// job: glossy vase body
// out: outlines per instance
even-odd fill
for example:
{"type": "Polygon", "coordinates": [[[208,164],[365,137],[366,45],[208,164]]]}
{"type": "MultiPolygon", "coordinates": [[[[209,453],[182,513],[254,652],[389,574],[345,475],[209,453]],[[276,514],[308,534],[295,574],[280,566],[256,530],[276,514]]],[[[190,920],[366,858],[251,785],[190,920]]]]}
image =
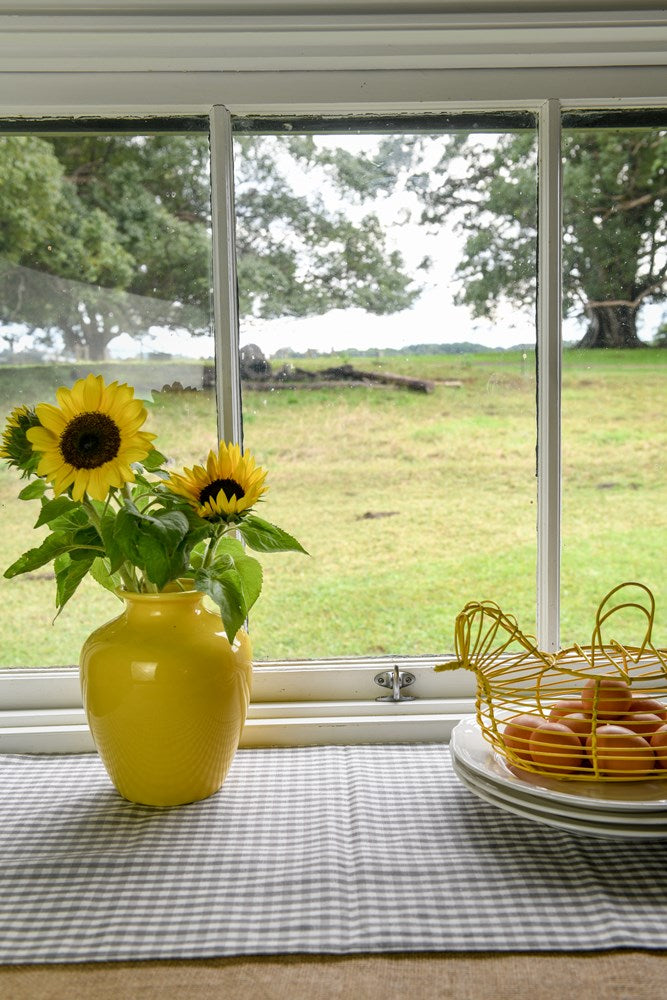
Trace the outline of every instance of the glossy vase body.
{"type": "Polygon", "coordinates": [[[219,790],[236,752],[248,708],[252,668],[251,644],[246,632],[240,631],[231,647],[218,616],[203,607],[201,592],[188,591],[156,594],[122,594],[126,606],[123,614],[94,631],[81,648],[80,669],[83,702],[95,745],[115,787],[128,800],[149,805],[172,806],[205,798],[219,790]]]}

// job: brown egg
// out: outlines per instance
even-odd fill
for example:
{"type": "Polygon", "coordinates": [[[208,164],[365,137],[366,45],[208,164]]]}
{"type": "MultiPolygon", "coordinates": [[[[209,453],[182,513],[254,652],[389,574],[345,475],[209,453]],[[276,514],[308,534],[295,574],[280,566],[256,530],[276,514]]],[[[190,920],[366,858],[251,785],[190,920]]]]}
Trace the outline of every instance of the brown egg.
{"type": "Polygon", "coordinates": [[[620,678],[605,676],[589,678],[584,685],[581,694],[581,699],[586,712],[593,713],[597,689],[597,718],[612,720],[624,715],[628,712],[632,699],[631,691],[627,683],[620,678]]]}
{"type": "Polygon", "coordinates": [[[667,725],[662,725],[650,738],[650,744],[654,751],[657,763],[660,768],[667,768],[667,725]]]}
{"type": "Polygon", "coordinates": [[[589,756],[593,757],[593,742],[594,734],[597,743],[596,754],[599,773],[606,776],[617,777],[636,777],[650,773],[655,767],[656,761],[654,752],[646,739],[623,726],[610,724],[600,726],[588,739],[586,745],[589,756]]]}
{"type": "Polygon", "coordinates": [[[531,756],[535,764],[550,771],[568,773],[580,766],[583,754],[583,749],[579,737],[568,726],[561,723],[548,721],[536,729],[530,739],[529,746],[531,756]]]}
{"type": "Polygon", "coordinates": [[[592,721],[589,715],[582,712],[578,712],[562,716],[558,721],[572,730],[579,738],[583,746],[592,729],[592,721]]]}
{"type": "Polygon", "coordinates": [[[502,735],[506,746],[514,751],[515,755],[524,760],[530,761],[529,740],[537,728],[545,724],[545,720],[540,715],[520,714],[510,719],[504,727],[502,735]]]}
{"type": "Polygon", "coordinates": [[[652,713],[644,712],[633,712],[621,717],[617,721],[620,726],[627,728],[636,733],[648,739],[664,724],[663,720],[658,716],[652,713]]]}
{"type": "Polygon", "coordinates": [[[628,714],[636,712],[649,713],[656,715],[667,723],[667,706],[663,703],[656,699],[650,698],[633,698],[628,709],[628,714]]]}
{"type": "Polygon", "coordinates": [[[584,711],[583,703],[580,698],[568,698],[554,703],[549,714],[549,721],[560,721],[563,716],[575,713],[579,713],[584,711]]]}

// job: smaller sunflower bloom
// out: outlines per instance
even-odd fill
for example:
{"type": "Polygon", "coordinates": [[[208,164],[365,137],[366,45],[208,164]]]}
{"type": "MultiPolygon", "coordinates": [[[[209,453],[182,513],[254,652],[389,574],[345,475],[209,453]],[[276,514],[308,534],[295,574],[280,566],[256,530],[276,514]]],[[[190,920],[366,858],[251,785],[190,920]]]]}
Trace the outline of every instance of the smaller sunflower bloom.
{"type": "Polygon", "coordinates": [[[268,490],[268,486],[264,485],[267,473],[255,463],[254,457],[247,451],[242,453],[238,444],[226,444],[221,442],[217,453],[212,450],[207,459],[206,467],[197,465],[190,469],[185,468],[182,474],[171,473],[166,485],[172,492],[187,499],[201,518],[234,521],[253,506],[268,490]]]}
{"type": "Polygon", "coordinates": [[[30,429],[26,436],[40,457],[36,473],[51,481],[56,497],[71,488],[72,499],[79,501],[86,495],[100,501],[105,500],[111,488],[136,481],[130,463],[143,461],[152,449],[155,435],[140,430],[147,417],[146,408],[140,400],[134,399],[134,389],[126,384],[110,383],[107,387],[102,377],[91,374],[73,384],[72,390],[62,387],[56,391],[58,406],[45,403],[38,404],[35,411],[40,425],[30,429]]]}
{"type": "Polygon", "coordinates": [[[21,470],[24,477],[36,473],[38,462],[38,457],[34,452],[31,444],[27,437],[28,430],[39,425],[39,421],[34,410],[24,405],[20,405],[14,408],[7,419],[0,446],[0,458],[5,458],[10,466],[14,466],[21,470]]]}

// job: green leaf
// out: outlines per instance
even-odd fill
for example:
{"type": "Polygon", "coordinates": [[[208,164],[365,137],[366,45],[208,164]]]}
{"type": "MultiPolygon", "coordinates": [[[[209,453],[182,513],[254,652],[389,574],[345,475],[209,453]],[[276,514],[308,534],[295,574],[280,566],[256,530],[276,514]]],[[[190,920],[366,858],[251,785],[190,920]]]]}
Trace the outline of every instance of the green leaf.
{"type": "Polygon", "coordinates": [[[112,575],[117,572],[125,560],[125,550],[121,545],[119,539],[118,534],[122,529],[122,521],[119,525],[119,520],[122,510],[117,516],[108,512],[103,518],[101,524],[101,533],[106,555],[109,561],[109,571],[112,575]]]}
{"type": "Polygon", "coordinates": [[[189,564],[191,569],[195,571],[201,567],[205,554],[206,549],[205,540],[201,540],[196,542],[191,548],[189,556],[189,564]]]}
{"type": "Polygon", "coordinates": [[[140,528],[136,538],[137,565],[143,570],[150,581],[154,583],[161,589],[179,573],[172,574],[172,561],[170,553],[166,550],[160,538],[152,534],[150,530],[140,528]]]}
{"type": "Polygon", "coordinates": [[[29,572],[55,560],[57,556],[69,551],[72,547],[71,534],[63,532],[55,532],[45,538],[40,546],[29,550],[17,559],[4,573],[5,578],[12,578],[23,573],[29,572]]]}
{"type": "Polygon", "coordinates": [[[189,523],[187,518],[181,511],[170,511],[166,512],[159,512],[149,518],[150,521],[159,524],[160,528],[164,533],[165,539],[169,541],[173,544],[181,541],[187,533],[189,528],[189,523]]]}
{"type": "Polygon", "coordinates": [[[64,513],[50,521],[49,525],[52,531],[74,532],[90,523],[86,511],[78,505],[73,505],[72,509],[64,513]]]}
{"type": "Polygon", "coordinates": [[[264,552],[289,551],[296,551],[308,554],[301,544],[292,536],[278,527],[254,515],[249,515],[240,521],[237,527],[248,545],[254,550],[264,552]]]}
{"type": "Polygon", "coordinates": [[[261,564],[254,558],[246,554],[241,543],[234,539],[223,539],[220,545],[224,545],[227,551],[222,553],[219,547],[216,553],[216,557],[209,568],[212,575],[223,574],[231,568],[237,572],[243,595],[243,600],[246,616],[260,595],[262,587],[263,577],[261,564]]]}
{"type": "Polygon", "coordinates": [[[35,479],[20,491],[17,497],[22,500],[27,500],[42,497],[47,487],[46,482],[42,479],[35,479]]]}
{"type": "MultiPolygon", "coordinates": [[[[76,560],[81,559],[87,559],[91,548],[102,549],[102,541],[95,527],[90,524],[75,531],[72,537],[73,548],[70,554],[71,558],[76,560]]],[[[92,552],[92,559],[99,553],[92,552]]]]}
{"type": "Polygon", "coordinates": [[[87,551],[84,558],[74,560],[67,554],[59,556],[55,561],[54,566],[56,577],[56,603],[59,614],[72,596],[90,569],[96,554],[87,551]]]}
{"type": "Polygon", "coordinates": [[[95,557],[91,565],[89,572],[95,581],[104,588],[111,592],[115,593],[119,586],[119,581],[110,573],[106,560],[100,557],[95,557]]]}
{"type": "Polygon", "coordinates": [[[167,462],[167,458],[154,447],[148,454],[141,464],[142,464],[145,470],[152,472],[157,470],[167,462]]]}
{"type": "Polygon", "coordinates": [[[243,588],[246,611],[246,616],[259,597],[261,592],[263,580],[263,572],[261,564],[254,558],[246,555],[241,559],[236,559],[235,564],[240,576],[243,588]]]}
{"type": "Polygon", "coordinates": [[[231,643],[260,594],[262,586],[262,567],[256,559],[247,555],[240,541],[232,538],[223,538],[218,543],[215,560],[207,567],[198,569],[194,575],[195,586],[210,596],[220,609],[221,616],[228,638],[231,643]]]}
{"type": "Polygon", "coordinates": [[[80,506],[74,502],[67,496],[61,496],[47,501],[43,499],[41,510],[38,518],[34,526],[36,528],[46,524],[50,524],[57,518],[66,513],[69,513],[75,510],[81,510],[80,506]]]}
{"type": "Polygon", "coordinates": [[[220,539],[217,543],[215,551],[216,555],[216,560],[225,555],[231,556],[232,558],[245,557],[245,549],[241,541],[233,537],[226,536],[220,539]]]}
{"type": "Polygon", "coordinates": [[[127,559],[136,565],[138,557],[137,542],[140,531],[137,520],[126,506],[120,510],[111,524],[103,523],[103,536],[108,553],[111,542],[111,534],[113,534],[113,542],[121,555],[121,562],[127,559]]]}
{"type": "Polygon", "coordinates": [[[242,582],[239,574],[236,569],[231,567],[226,570],[214,572],[210,569],[202,569],[195,574],[194,581],[195,587],[209,596],[219,608],[224,628],[230,644],[247,617],[247,609],[245,605],[242,582]]]}
{"type": "Polygon", "coordinates": [[[155,515],[142,514],[131,502],[127,502],[116,518],[115,541],[126,559],[143,571],[151,582],[162,588],[171,580],[183,574],[187,566],[187,550],[189,521],[181,511],[160,512],[155,515]]]}

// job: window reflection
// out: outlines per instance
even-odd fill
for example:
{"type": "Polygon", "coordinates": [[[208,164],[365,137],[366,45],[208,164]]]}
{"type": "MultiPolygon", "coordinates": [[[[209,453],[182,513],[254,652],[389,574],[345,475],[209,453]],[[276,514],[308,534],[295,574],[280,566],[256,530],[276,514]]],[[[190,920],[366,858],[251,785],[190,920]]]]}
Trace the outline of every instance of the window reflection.
{"type": "MultiPolygon", "coordinates": [[[[159,430],[160,444],[176,461],[199,462],[216,442],[216,410],[213,388],[213,342],[210,325],[211,222],[208,135],[194,132],[173,133],[131,134],[82,131],[68,134],[0,134],[0,409],[4,417],[15,405],[54,401],[55,390],[93,372],[134,386],[138,397],[151,401],[150,429],[159,430]]],[[[92,627],[120,612],[120,603],[89,579],[53,627],[55,581],[50,567],[0,584],[5,613],[0,631],[2,666],[76,664],[81,643],[92,627]]],[[[33,530],[38,505],[16,500],[20,485],[14,472],[1,465],[0,488],[4,527],[0,541],[0,565],[4,569],[31,544],[37,546],[45,529],[33,530]]]]}

